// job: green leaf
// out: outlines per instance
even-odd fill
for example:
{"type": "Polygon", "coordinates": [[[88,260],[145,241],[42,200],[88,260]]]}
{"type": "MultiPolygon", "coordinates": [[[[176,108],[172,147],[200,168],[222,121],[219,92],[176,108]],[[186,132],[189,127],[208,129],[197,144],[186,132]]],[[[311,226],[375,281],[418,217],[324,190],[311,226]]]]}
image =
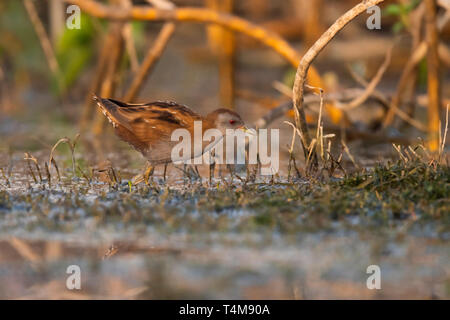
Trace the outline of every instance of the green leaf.
{"type": "Polygon", "coordinates": [[[63,33],[59,39],[56,49],[56,56],[61,68],[61,75],[59,80],[61,84],[60,93],[62,93],[76,81],[81,73],[87,65],[94,52],[95,44],[95,32],[91,18],[82,14],[81,17],[81,29],[71,29],[65,28],[63,33]]]}
{"type": "Polygon", "coordinates": [[[410,3],[406,5],[406,10],[408,13],[412,11],[420,4],[421,0],[411,0],[411,2],[410,3]]]}
{"type": "Polygon", "coordinates": [[[397,4],[392,4],[388,6],[386,6],[388,7],[384,10],[386,15],[400,16],[402,13],[402,9],[401,5],[397,4]]]}
{"type": "Polygon", "coordinates": [[[402,31],[404,27],[404,24],[400,21],[399,21],[394,24],[393,28],[392,28],[394,33],[398,33],[402,31]]]}

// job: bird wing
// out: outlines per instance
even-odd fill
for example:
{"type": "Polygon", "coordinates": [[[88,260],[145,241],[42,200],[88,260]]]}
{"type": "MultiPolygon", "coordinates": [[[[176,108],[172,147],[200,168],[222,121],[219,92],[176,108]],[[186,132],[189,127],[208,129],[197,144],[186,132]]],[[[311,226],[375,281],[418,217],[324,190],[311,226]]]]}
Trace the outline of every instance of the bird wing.
{"type": "Polygon", "coordinates": [[[159,101],[142,104],[129,104],[111,99],[103,99],[98,97],[94,97],[103,112],[116,129],[116,133],[124,140],[128,142],[142,152],[142,149],[150,150],[155,149],[159,150],[169,148],[172,133],[174,130],[182,128],[192,130],[195,120],[202,120],[202,117],[187,107],[173,102],[163,102],[159,101]],[[166,143],[168,148],[163,148],[162,143],[166,143]]]}

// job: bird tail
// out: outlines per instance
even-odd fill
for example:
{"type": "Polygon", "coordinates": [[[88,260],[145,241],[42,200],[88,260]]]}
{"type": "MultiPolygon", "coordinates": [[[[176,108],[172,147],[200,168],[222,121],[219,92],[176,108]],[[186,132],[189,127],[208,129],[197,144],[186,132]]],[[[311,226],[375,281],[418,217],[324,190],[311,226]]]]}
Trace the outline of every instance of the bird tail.
{"type": "Polygon", "coordinates": [[[94,94],[93,99],[97,104],[101,111],[113,126],[114,128],[118,126],[120,123],[119,119],[115,117],[117,107],[115,104],[110,102],[109,99],[104,99],[94,94]]]}

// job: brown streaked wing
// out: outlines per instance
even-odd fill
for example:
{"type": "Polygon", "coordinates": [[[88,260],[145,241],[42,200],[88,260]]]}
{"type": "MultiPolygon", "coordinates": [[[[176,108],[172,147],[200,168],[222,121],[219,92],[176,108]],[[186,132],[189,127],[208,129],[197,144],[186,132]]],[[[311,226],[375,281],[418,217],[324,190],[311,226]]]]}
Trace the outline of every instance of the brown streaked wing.
{"type": "Polygon", "coordinates": [[[130,130],[134,129],[135,125],[142,124],[147,124],[151,126],[176,126],[176,128],[186,128],[192,126],[194,120],[202,120],[202,117],[186,106],[178,104],[174,102],[163,102],[159,101],[142,104],[129,104],[119,101],[111,99],[101,99],[102,103],[113,118],[120,124],[130,130]]]}
{"type": "Polygon", "coordinates": [[[173,144],[179,142],[171,142],[171,135],[174,130],[184,128],[192,132],[194,121],[203,120],[202,117],[187,107],[173,102],[163,102],[159,101],[143,104],[129,104],[111,99],[102,99],[102,103],[112,118],[120,125],[125,128],[116,127],[116,133],[124,140],[136,147],[142,152],[145,150],[149,152],[149,157],[161,159],[167,157],[166,153],[170,153],[171,148],[173,144]]]}

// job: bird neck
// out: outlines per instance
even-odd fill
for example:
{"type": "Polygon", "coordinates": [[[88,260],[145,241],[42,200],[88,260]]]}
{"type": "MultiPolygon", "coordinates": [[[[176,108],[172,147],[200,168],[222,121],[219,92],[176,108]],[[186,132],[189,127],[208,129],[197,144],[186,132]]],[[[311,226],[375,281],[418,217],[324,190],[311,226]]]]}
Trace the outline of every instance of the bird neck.
{"type": "Polygon", "coordinates": [[[208,130],[211,129],[218,129],[221,131],[216,125],[217,114],[214,112],[213,112],[209,114],[203,119],[202,127],[203,133],[208,130]]]}

